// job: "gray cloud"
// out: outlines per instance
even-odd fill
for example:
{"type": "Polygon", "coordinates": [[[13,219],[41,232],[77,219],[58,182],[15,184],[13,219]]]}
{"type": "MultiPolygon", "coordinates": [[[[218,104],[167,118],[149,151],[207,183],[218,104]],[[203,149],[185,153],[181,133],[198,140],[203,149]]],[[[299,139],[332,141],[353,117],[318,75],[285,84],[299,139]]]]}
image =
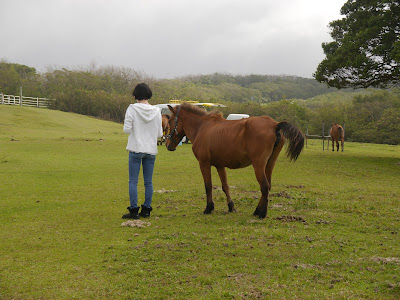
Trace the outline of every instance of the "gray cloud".
{"type": "Polygon", "coordinates": [[[44,70],[46,66],[53,65],[68,67],[87,65],[94,60],[99,65],[111,65],[129,67],[160,78],[219,72],[238,74],[284,74],[311,77],[318,64],[324,58],[321,43],[330,40],[327,27],[329,22],[340,18],[339,11],[345,0],[282,0],[278,1],[266,0],[217,0],[192,1],[188,0],[115,0],[111,1],[87,0],[0,0],[0,57],[12,62],[24,64],[44,70]]]}

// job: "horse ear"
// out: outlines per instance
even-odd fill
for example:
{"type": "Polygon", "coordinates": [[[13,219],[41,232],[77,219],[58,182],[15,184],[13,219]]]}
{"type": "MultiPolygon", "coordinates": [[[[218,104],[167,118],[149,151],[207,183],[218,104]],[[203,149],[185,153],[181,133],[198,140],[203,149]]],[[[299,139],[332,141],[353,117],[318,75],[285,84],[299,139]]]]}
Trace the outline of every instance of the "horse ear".
{"type": "Polygon", "coordinates": [[[173,108],[169,105],[167,105],[169,109],[173,114],[174,112],[173,108]]]}

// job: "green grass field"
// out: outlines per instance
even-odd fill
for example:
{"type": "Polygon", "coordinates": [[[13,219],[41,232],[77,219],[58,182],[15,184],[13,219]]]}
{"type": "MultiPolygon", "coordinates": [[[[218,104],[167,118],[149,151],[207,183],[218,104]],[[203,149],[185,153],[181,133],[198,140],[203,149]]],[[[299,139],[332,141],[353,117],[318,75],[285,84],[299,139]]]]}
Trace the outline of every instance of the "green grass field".
{"type": "MultiPolygon", "coordinates": [[[[128,203],[128,157],[125,149],[127,138],[122,132],[122,125],[73,114],[43,109],[0,106],[0,299],[278,299],[399,299],[400,293],[400,146],[346,143],[344,152],[322,151],[321,141],[311,139],[296,163],[291,163],[281,154],[273,175],[269,210],[266,220],[261,220],[252,216],[259,199],[259,188],[252,169],[228,170],[228,180],[237,212],[229,214],[217,173],[213,170],[215,210],[211,215],[202,215],[206,205],[203,180],[190,144],[181,146],[174,152],[168,152],[163,145],[159,147],[154,177],[153,213],[146,221],[152,224],[143,228],[121,227],[128,203]]],[[[140,200],[142,204],[144,187],[139,183],[140,200]]]]}

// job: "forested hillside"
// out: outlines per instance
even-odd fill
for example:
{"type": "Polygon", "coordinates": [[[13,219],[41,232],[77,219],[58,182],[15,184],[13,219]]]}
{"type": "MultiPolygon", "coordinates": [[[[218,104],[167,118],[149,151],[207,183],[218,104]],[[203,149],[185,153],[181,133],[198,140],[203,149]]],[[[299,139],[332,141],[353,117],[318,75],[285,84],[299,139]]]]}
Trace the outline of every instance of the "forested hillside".
{"type": "Polygon", "coordinates": [[[172,99],[230,102],[248,102],[267,103],[284,99],[306,99],[338,90],[328,87],[312,79],[290,76],[252,75],[234,75],[217,73],[209,75],[186,76],[174,79],[156,79],[131,69],[119,67],[97,67],[93,65],[73,70],[63,68],[59,69],[49,69],[46,73],[38,74],[34,68],[22,65],[0,62],[0,86],[4,94],[18,94],[22,85],[25,94],[52,97],[59,99],[60,94],[65,95],[81,90],[94,94],[101,92],[119,95],[128,95],[136,84],[144,81],[149,83],[154,91],[153,102],[164,103],[172,99]]]}
{"type": "Polygon", "coordinates": [[[220,109],[226,117],[229,113],[247,113],[253,116],[260,115],[268,115],[278,120],[287,120],[299,127],[305,132],[308,127],[309,133],[320,134],[322,121],[325,121],[327,135],[331,122],[346,123],[346,139],[354,141],[396,144],[400,143],[400,95],[398,91],[380,90],[338,90],[319,83],[316,80],[292,76],[214,74],[188,76],[172,79],[157,79],[128,68],[110,66],[106,67],[97,67],[93,64],[79,69],[53,68],[39,74],[33,67],[0,61],[0,93],[19,95],[21,86],[24,95],[44,97],[56,99],[52,108],[101,118],[122,123],[126,108],[133,100],[131,93],[136,83],[147,82],[153,90],[152,104],[165,103],[172,99],[193,100],[204,102],[216,102],[226,104],[227,108],[220,109]]]}

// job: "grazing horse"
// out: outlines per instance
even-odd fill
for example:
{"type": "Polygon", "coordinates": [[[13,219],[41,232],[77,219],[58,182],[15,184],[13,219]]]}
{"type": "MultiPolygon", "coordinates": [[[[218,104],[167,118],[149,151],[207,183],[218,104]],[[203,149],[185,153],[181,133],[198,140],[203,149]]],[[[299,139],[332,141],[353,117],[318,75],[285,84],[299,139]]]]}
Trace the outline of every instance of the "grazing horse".
{"type": "Polygon", "coordinates": [[[212,193],[211,166],[216,167],[222,184],[222,188],[227,198],[228,207],[230,212],[235,211],[233,202],[230,196],[225,167],[233,169],[241,168],[252,165],[261,190],[261,198],[253,214],[262,218],[266,218],[268,205],[268,194],[271,187],[271,175],[278,156],[285,142],[285,136],[290,142],[287,149],[287,154],[293,162],[297,159],[304,146],[304,138],[301,132],[295,127],[286,122],[278,122],[267,116],[254,117],[238,120],[225,120],[220,113],[207,112],[189,104],[185,103],[174,107],[169,106],[172,115],[169,121],[171,132],[166,137],[166,148],[173,152],[185,134],[192,142],[192,150],[198,161],[203,176],[207,198],[207,204],[204,214],[210,214],[214,208],[212,193]]]}
{"type": "Polygon", "coordinates": [[[169,130],[169,120],[170,116],[166,114],[164,115],[162,115],[162,122],[163,136],[157,140],[157,145],[162,145],[163,141],[165,140],[165,136],[166,134],[169,130]]]}
{"type": "Polygon", "coordinates": [[[334,144],[336,141],[337,151],[339,151],[339,140],[341,143],[341,148],[343,153],[344,149],[344,131],[342,126],[336,123],[333,123],[331,128],[330,130],[330,134],[332,142],[332,151],[334,151],[334,144]]]}

